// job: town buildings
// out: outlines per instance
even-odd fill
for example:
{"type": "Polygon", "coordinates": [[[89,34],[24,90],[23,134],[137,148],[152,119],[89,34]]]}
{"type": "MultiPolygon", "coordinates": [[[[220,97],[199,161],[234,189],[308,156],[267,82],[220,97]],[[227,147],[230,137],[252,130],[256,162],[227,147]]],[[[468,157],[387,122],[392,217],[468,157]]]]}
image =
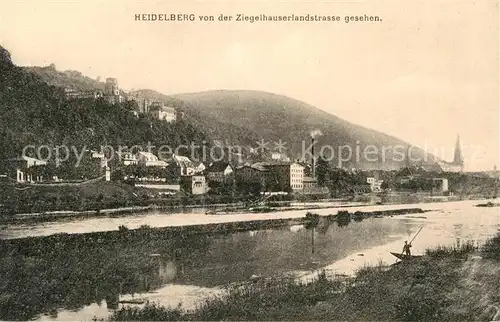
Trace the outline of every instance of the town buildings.
{"type": "Polygon", "coordinates": [[[104,97],[107,101],[108,103],[113,104],[118,103],[122,103],[125,101],[125,97],[121,95],[121,92],[118,86],[118,82],[116,78],[106,78],[105,88],[104,93],[104,97]]]}
{"type": "Polygon", "coordinates": [[[66,99],[93,99],[95,100],[99,98],[103,97],[103,92],[99,90],[91,90],[83,91],[72,88],[66,88],[65,87],[64,92],[66,99]]]}
{"type": "Polygon", "coordinates": [[[157,100],[157,101],[146,98],[141,98],[136,96],[130,98],[137,103],[139,111],[138,110],[139,114],[147,115],[155,119],[161,120],[170,123],[177,121],[177,112],[174,107],[166,106],[164,102],[157,100]]]}
{"type": "Polygon", "coordinates": [[[252,165],[246,165],[236,168],[234,172],[234,175],[237,182],[260,182],[261,186],[265,186],[267,179],[267,175],[268,169],[258,164],[252,165]]]}
{"type": "Polygon", "coordinates": [[[166,106],[161,102],[155,102],[154,105],[149,106],[149,111],[148,113],[154,118],[160,120],[165,121],[169,123],[175,122],[177,117],[175,108],[166,106]]]}
{"type": "Polygon", "coordinates": [[[376,177],[368,177],[367,176],[366,181],[370,186],[371,191],[374,192],[381,192],[382,190],[382,186],[383,180],[381,180],[376,177]]]}
{"type": "Polygon", "coordinates": [[[198,166],[193,163],[188,157],[176,155],[174,154],[172,158],[173,162],[178,166],[180,171],[179,175],[182,176],[191,176],[197,173],[198,171],[198,166]]]}
{"type": "Polygon", "coordinates": [[[315,178],[305,176],[303,179],[303,188],[304,190],[313,189],[317,187],[318,185],[317,179],[315,178]]]}
{"type": "Polygon", "coordinates": [[[117,152],[117,155],[119,160],[122,165],[126,166],[130,165],[134,165],[138,164],[138,160],[136,154],[132,152],[128,151],[119,151],[121,152],[117,152]]]}
{"type": "Polygon", "coordinates": [[[210,181],[219,182],[223,182],[228,180],[228,179],[233,177],[234,171],[234,170],[231,164],[227,162],[219,161],[220,162],[215,162],[210,165],[206,170],[207,179],[210,181]]]}
{"type": "Polygon", "coordinates": [[[448,179],[444,178],[433,178],[433,193],[447,193],[449,190],[449,184],[448,179]]]}
{"type": "Polygon", "coordinates": [[[185,192],[194,195],[200,195],[205,194],[208,190],[208,189],[205,176],[199,175],[191,175],[187,176],[182,176],[180,182],[180,189],[185,192]]]}
{"type": "Polygon", "coordinates": [[[242,181],[261,181],[266,190],[279,191],[299,191],[303,189],[304,168],[301,164],[294,162],[259,162],[249,166],[244,166],[236,169],[235,174],[236,179],[242,181]]]}
{"type": "Polygon", "coordinates": [[[284,154],[279,152],[271,152],[271,159],[275,161],[279,161],[288,162],[290,161],[290,158],[284,154]]]}
{"type": "Polygon", "coordinates": [[[40,176],[36,176],[34,177],[30,170],[32,168],[38,166],[42,166],[47,165],[46,161],[26,156],[6,160],[4,167],[5,169],[6,175],[20,183],[29,182],[42,181],[44,177],[40,176]]]}
{"type": "Polygon", "coordinates": [[[138,164],[144,165],[148,167],[157,167],[166,168],[168,165],[168,163],[162,160],[160,160],[157,156],[150,152],[142,152],[142,151],[137,153],[136,157],[138,164]]]}
{"type": "Polygon", "coordinates": [[[436,161],[443,171],[448,172],[463,172],[464,168],[464,159],[462,154],[460,141],[460,137],[457,135],[456,143],[455,145],[453,161],[451,162],[442,161],[438,159],[436,161]]]}

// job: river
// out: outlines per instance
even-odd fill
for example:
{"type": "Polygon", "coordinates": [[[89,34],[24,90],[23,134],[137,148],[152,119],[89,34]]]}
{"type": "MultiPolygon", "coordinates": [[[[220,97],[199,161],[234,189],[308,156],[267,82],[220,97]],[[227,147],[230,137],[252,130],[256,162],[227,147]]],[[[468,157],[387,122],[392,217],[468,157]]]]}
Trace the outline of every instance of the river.
{"type": "MultiPolygon", "coordinates": [[[[419,229],[423,227],[413,244],[412,253],[421,255],[429,247],[472,241],[480,243],[500,230],[500,208],[485,208],[473,207],[481,201],[462,201],[458,202],[406,205],[374,206],[344,208],[352,212],[358,210],[366,211],[408,208],[421,208],[429,211],[424,213],[380,218],[371,218],[343,226],[323,219],[315,229],[308,229],[300,225],[273,229],[219,234],[200,234],[187,237],[146,240],[92,240],[72,241],[70,245],[51,244],[50,238],[32,249],[14,249],[3,253],[0,270],[4,282],[1,287],[0,312],[2,319],[74,320],[88,320],[107,317],[113,310],[134,302],[154,301],[164,305],[175,306],[181,302],[184,307],[192,308],[200,299],[219,292],[226,285],[279,274],[291,274],[308,280],[320,270],[325,270],[330,274],[351,274],[364,265],[395,262],[389,251],[401,252],[404,240],[410,240],[419,229]]],[[[306,210],[258,214],[205,215],[203,210],[186,213],[163,213],[157,212],[104,218],[66,219],[36,224],[28,223],[1,227],[1,239],[15,239],[31,236],[48,236],[59,233],[78,233],[116,230],[120,224],[133,229],[142,225],[157,227],[276,218],[296,218],[304,216],[306,210]]],[[[334,214],[344,207],[312,210],[321,215],[334,214]]]]}

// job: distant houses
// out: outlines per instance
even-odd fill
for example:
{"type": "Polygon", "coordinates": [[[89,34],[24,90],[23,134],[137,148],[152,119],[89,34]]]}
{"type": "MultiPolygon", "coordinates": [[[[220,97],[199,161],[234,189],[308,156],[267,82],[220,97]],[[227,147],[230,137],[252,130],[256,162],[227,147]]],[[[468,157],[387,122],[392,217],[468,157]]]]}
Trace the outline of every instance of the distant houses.
{"type": "Polygon", "coordinates": [[[215,162],[210,165],[206,170],[206,175],[208,180],[216,182],[224,182],[233,177],[234,171],[234,169],[232,165],[228,162],[218,161],[220,162],[215,162]]]}
{"type": "Polygon", "coordinates": [[[186,176],[182,176],[180,182],[180,186],[181,190],[192,195],[200,195],[205,194],[208,190],[208,188],[205,176],[201,175],[190,175],[186,176]]]}
{"type": "Polygon", "coordinates": [[[103,97],[104,96],[102,91],[98,90],[89,90],[83,91],[77,90],[73,88],[65,88],[64,91],[65,97],[68,99],[93,99],[95,100],[103,97]]]}
{"type": "Polygon", "coordinates": [[[175,122],[177,117],[176,113],[175,108],[166,106],[162,103],[164,102],[159,102],[158,104],[154,106],[149,109],[149,113],[153,118],[170,123],[175,122]]]}
{"type": "Polygon", "coordinates": [[[38,166],[42,166],[47,165],[46,161],[26,156],[23,156],[18,158],[14,158],[6,160],[5,165],[6,175],[20,183],[27,182],[31,182],[40,181],[44,180],[42,176],[35,176],[34,178],[32,173],[30,173],[29,169],[38,166]]]}
{"type": "Polygon", "coordinates": [[[119,88],[117,79],[111,77],[106,79],[104,86],[104,90],[83,90],[72,87],[68,87],[64,88],[64,94],[67,100],[78,99],[91,99],[95,100],[103,98],[107,102],[110,104],[123,103],[126,101],[136,101],[139,110],[133,112],[136,116],[145,115],[155,119],[171,123],[177,121],[177,112],[175,108],[167,105],[162,100],[153,100],[132,95],[127,95],[119,88]]]}
{"type": "Polygon", "coordinates": [[[383,180],[378,179],[378,177],[368,177],[367,176],[366,181],[370,186],[371,191],[374,192],[381,192],[382,190],[382,188],[383,180]]]}
{"type": "Polygon", "coordinates": [[[138,152],[136,156],[137,162],[139,164],[145,165],[147,167],[155,167],[166,168],[168,165],[168,163],[159,159],[157,156],[150,152],[138,152]]]}
{"type": "Polygon", "coordinates": [[[172,158],[173,162],[178,166],[179,170],[179,175],[182,176],[191,176],[199,172],[199,165],[197,165],[187,157],[183,156],[176,155],[174,154],[172,158]]]}
{"type": "Polygon", "coordinates": [[[235,170],[235,176],[238,181],[260,181],[266,190],[279,191],[299,191],[303,189],[304,167],[300,164],[296,162],[291,162],[276,161],[272,162],[260,162],[253,164],[250,166],[243,166],[235,170]]]}
{"type": "Polygon", "coordinates": [[[138,164],[138,160],[136,155],[135,153],[126,151],[123,152],[119,151],[121,152],[117,152],[117,156],[121,164],[125,166],[134,165],[138,164]]]}
{"type": "Polygon", "coordinates": [[[208,193],[225,196],[237,196],[269,194],[273,193],[303,195],[330,196],[330,189],[337,189],[331,178],[337,175],[338,189],[344,193],[364,194],[369,193],[380,193],[392,190],[407,192],[424,192],[435,196],[451,194],[448,178],[403,171],[391,173],[376,170],[347,173],[343,170],[331,172],[329,182],[318,184],[318,179],[310,175],[307,164],[289,161],[276,161],[248,162],[242,166],[236,166],[226,161],[213,162],[207,166],[202,162],[192,160],[188,157],[174,154],[168,161],[162,160],[152,152],[140,151],[121,151],[115,154],[113,160],[98,151],[86,150],[78,161],[80,166],[76,167],[70,162],[57,166],[44,160],[26,156],[4,160],[0,174],[9,179],[21,183],[53,182],[98,179],[109,181],[118,180],[150,188],[167,189],[172,193],[180,191],[190,195],[200,195],[208,193]],[[379,177],[383,177],[388,181],[383,189],[384,181],[379,177]]]}
{"type": "Polygon", "coordinates": [[[166,105],[163,101],[159,100],[153,100],[146,98],[141,98],[137,96],[130,96],[129,99],[134,101],[137,103],[139,110],[139,114],[150,116],[151,118],[171,123],[177,121],[177,112],[175,108],[166,105]]]}

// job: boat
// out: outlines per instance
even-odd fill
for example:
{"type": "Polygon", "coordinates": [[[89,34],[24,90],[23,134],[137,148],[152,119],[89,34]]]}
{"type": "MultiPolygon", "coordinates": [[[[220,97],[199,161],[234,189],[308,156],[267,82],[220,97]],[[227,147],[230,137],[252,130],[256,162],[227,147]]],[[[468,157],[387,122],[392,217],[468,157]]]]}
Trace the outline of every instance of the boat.
{"type": "MultiPolygon", "coordinates": [[[[390,252],[390,254],[391,254],[402,261],[416,259],[416,258],[420,258],[423,256],[419,255],[407,255],[402,252],[400,253],[390,252]]],[[[418,231],[413,238],[408,244],[409,247],[411,247],[412,242],[413,242],[420,232],[422,231],[423,227],[423,225],[418,231]]],[[[403,248],[403,252],[404,251],[407,245],[405,240],[405,248],[403,248]]]]}
{"type": "Polygon", "coordinates": [[[390,254],[391,254],[397,258],[401,260],[409,260],[417,258],[421,258],[423,256],[419,255],[408,255],[400,253],[390,252],[390,254]]]}

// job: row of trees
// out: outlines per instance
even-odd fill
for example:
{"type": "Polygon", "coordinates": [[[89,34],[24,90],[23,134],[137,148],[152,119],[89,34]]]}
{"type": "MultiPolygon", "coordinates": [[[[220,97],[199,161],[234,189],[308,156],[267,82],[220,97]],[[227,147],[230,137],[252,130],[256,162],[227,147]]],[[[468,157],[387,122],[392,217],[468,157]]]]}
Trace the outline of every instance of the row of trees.
{"type": "MultiPolygon", "coordinates": [[[[476,174],[428,171],[422,168],[416,167],[408,167],[395,171],[378,171],[379,179],[383,181],[381,188],[384,190],[399,190],[416,192],[421,191],[429,192],[440,188],[441,183],[433,178],[446,178],[448,182],[450,192],[460,195],[464,195],[479,194],[483,195],[496,194],[498,187],[498,179],[492,178],[485,175],[481,176],[476,174]],[[413,179],[406,181],[400,179],[410,177],[413,179]]],[[[328,186],[333,196],[340,196],[346,194],[352,193],[353,187],[362,186],[367,186],[366,178],[373,175],[368,171],[362,171],[350,172],[343,169],[336,168],[327,161],[319,158],[316,167],[316,173],[319,186],[328,186]]]]}

